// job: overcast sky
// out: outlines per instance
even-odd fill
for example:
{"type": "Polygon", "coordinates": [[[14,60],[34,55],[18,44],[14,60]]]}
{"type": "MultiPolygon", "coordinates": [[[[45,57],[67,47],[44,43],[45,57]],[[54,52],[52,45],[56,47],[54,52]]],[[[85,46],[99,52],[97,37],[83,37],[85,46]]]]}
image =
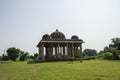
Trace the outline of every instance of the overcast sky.
{"type": "Polygon", "coordinates": [[[120,37],[120,0],[0,0],[0,54],[3,54],[5,49],[6,50],[10,47],[15,47],[27,52],[31,54],[38,52],[38,50],[36,46],[41,39],[43,35],[47,33],[50,34],[56,30],[57,29],[65,34],[66,38],[70,39],[72,35],[78,35],[80,39],[83,39],[86,43],[83,44],[83,49],[89,48],[92,49],[96,49],[97,51],[101,50],[106,46],[111,43],[110,39],[116,37],[120,37]]]}

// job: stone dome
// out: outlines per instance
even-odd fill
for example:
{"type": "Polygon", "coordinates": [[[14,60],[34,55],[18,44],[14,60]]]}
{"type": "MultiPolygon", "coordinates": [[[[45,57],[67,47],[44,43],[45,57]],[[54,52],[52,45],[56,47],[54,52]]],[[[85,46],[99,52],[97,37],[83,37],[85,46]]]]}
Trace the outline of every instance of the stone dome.
{"type": "Polygon", "coordinates": [[[78,40],[80,38],[78,36],[74,35],[70,38],[73,40],[78,40]]]}
{"type": "Polygon", "coordinates": [[[50,37],[51,35],[51,39],[65,39],[65,35],[61,32],[57,31],[59,30],[57,28],[56,31],[52,33],[51,33],[50,37]]]}
{"type": "Polygon", "coordinates": [[[44,40],[49,39],[50,39],[50,38],[49,34],[44,34],[46,35],[43,35],[42,39],[44,40]]]}

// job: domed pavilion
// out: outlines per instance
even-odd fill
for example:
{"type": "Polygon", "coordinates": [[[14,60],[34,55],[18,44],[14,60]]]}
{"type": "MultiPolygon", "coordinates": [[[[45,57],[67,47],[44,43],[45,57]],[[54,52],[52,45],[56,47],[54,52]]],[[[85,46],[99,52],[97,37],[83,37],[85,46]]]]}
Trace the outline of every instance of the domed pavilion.
{"type": "Polygon", "coordinates": [[[48,60],[46,61],[57,60],[68,60],[70,58],[77,59],[79,59],[77,58],[82,59],[82,43],[83,43],[85,42],[81,39],[79,39],[79,37],[75,35],[72,36],[71,39],[66,39],[65,35],[61,32],[56,29],[56,31],[52,33],[49,35],[50,34],[45,34],[43,35],[41,40],[40,41],[37,46],[39,49],[39,59],[43,61],[48,60]]]}

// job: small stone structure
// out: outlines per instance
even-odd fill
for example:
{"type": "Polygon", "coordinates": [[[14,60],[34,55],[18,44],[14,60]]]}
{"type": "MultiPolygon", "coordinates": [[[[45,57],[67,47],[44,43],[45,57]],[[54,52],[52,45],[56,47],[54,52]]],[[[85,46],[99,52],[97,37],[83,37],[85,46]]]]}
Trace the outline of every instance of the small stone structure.
{"type": "Polygon", "coordinates": [[[65,60],[69,58],[76,59],[78,58],[82,60],[82,43],[83,43],[85,42],[81,39],[79,39],[79,37],[75,35],[72,36],[71,39],[66,39],[65,35],[61,32],[56,29],[56,31],[52,33],[50,34],[52,35],[47,34],[43,35],[42,39],[40,41],[37,46],[39,49],[39,59],[44,61],[47,60],[47,61],[54,60],[65,60]]]}

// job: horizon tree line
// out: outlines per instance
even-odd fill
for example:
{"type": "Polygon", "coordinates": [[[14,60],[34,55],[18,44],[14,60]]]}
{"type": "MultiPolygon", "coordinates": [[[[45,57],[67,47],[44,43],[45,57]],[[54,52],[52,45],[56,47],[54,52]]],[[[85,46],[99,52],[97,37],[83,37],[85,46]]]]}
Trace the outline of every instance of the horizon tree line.
{"type": "MultiPolygon", "coordinates": [[[[102,51],[98,52],[94,49],[85,49],[82,53],[83,55],[83,59],[87,60],[92,59],[100,58],[104,59],[113,60],[120,60],[120,38],[112,38],[111,40],[111,44],[109,44],[109,45],[104,47],[102,51]]],[[[6,52],[8,53],[6,54],[2,54],[2,56],[0,56],[0,60],[3,61],[11,60],[14,61],[27,61],[25,60],[31,59],[35,60],[39,59],[39,54],[37,53],[32,54],[34,55],[29,55],[29,53],[27,52],[25,52],[21,50],[14,47],[9,47],[11,48],[8,48],[6,52]]]]}

